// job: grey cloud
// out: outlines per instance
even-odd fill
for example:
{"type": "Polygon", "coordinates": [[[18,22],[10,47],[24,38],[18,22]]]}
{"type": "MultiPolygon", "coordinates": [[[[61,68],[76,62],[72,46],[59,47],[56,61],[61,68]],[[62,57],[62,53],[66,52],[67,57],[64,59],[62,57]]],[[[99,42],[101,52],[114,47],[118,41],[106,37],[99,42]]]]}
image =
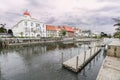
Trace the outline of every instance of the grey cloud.
{"type": "Polygon", "coordinates": [[[120,2],[120,0],[96,0],[99,2],[106,2],[104,1],[109,2],[114,2],[112,3],[120,2]]]}
{"type": "Polygon", "coordinates": [[[77,15],[76,13],[72,13],[68,12],[69,13],[64,13],[66,14],[62,15],[61,19],[62,18],[64,19],[57,21],[53,19],[51,19],[52,21],[52,23],[57,24],[58,24],[58,23],[62,25],[63,23],[63,25],[67,25],[75,27],[79,27],[83,29],[89,29],[100,32],[100,31],[104,31],[110,33],[108,32],[113,32],[114,31],[113,29],[112,31],[114,22],[111,17],[103,16],[96,14],[96,12],[91,12],[93,13],[89,12],[88,13],[92,14],[88,16],[87,16],[83,14],[83,16],[77,15]]]}
{"type": "Polygon", "coordinates": [[[53,17],[49,18],[46,22],[47,24],[51,24],[55,22],[57,20],[53,17]]]}
{"type": "MultiPolygon", "coordinates": [[[[92,29],[102,31],[104,28],[104,31],[108,32],[112,30],[113,28],[114,21],[111,19],[115,17],[120,17],[119,13],[120,13],[119,5],[111,5],[100,8],[96,10],[97,9],[93,10],[89,10],[78,7],[76,7],[71,11],[65,12],[61,12],[61,14],[56,14],[58,10],[51,4],[49,6],[49,3],[45,1],[48,1],[46,0],[30,0],[28,4],[24,7],[27,8],[30,12],[34,14],[33,17],[37,15],[37,20],[38,18],[41,22],[45,22],[46,24],[61,25],[67,25],[75,27],[77,26],[79,27],[80,25],[83,29],[88,28],[92,30],[92,29]],[[103,14],[101,13],[107,13],[111,14],[110,16],[103,14]]],[[[14,9],[10,11],[5,12],[3,15],[0,15],[1,18],[5,18],[7,22],[11,24],[11,28],[12,26],[12,25],[16,24],[16,23],[22,15],[22,13],[25,9],[23,11],[23,7],[22,10],[18,11],[14,11],[14,9]]],[[[99,2],[108,2],[109,5],[109,2],[119,3],[120,1],[120,0],[96,0],[99,2]]]]}
{"type": "Polygon", "coordinates": [[[120,7],[119,9],[120,6],[106,6],[108,7],[104,7],[98,10],[94,10],[94,12],[111,12],[109,11],[114,12],[120,12],[120,7]]]}

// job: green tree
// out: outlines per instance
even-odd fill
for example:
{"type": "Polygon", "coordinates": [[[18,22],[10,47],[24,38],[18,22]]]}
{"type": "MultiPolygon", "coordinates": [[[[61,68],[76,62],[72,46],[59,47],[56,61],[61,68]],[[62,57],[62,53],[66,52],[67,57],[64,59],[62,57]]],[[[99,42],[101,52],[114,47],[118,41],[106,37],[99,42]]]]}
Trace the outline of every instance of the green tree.
{"type": "Polygon", "coordinates": [[[116,19],[114,20],[118,23],[114,24],[114,26],[117,26],[115,30],[116,30],[116,31],[113,36],[116,38],[120,38],[120,19],[116,19]]]}
{"type": "Polygon", "coordinates": [[[113,36],[116,38],[120,38],[120,32],[115,32],[113,36]]]}
{"type": "Polygon", "coordinates": [[[5,27],[6,24],[0,24],[1,25],[0,29],[0,33],[7,33],[7,29],[5,27]]]}
{"type": "Polygon", "coordinates": [[[8,29],[8,34],[12,35],[13,37],[13,31],[10,29],[8,29]]]}
{"type": "Polygon", "coordinates": [[[67,31],[66,33],[66,30],[61,30],[59,34],[61,37],[66,35],[67,31]]]}
{"type": "Polygon", "coordinates": [[[108,37],[108,35],[106,34],[107,33],[101,32],[100,36],[103,37],[108,37]]]}

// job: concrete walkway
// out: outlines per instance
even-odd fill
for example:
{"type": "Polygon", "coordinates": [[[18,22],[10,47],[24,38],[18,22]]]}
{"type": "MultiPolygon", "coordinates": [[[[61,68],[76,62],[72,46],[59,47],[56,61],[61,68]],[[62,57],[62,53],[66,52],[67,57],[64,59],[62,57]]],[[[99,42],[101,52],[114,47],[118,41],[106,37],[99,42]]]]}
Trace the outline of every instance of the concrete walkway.
{"type": "Polygon", "coordinates": [[[106,57],[101,68],[97,78],[96,80],[120,80],[120,58],[107,56],[106,57]]]}

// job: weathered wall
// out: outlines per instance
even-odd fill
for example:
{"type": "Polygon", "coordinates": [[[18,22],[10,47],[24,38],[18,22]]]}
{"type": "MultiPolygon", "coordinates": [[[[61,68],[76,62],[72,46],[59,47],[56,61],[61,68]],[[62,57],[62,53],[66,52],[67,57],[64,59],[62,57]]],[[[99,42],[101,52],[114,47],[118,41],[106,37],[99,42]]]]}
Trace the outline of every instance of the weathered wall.
{"type": "Polygon", "coordinates": [[[107,55],[110,56],[115,57],[119,57],[120,59],[120,46],[112,45],[108,45],[107,55]]]}

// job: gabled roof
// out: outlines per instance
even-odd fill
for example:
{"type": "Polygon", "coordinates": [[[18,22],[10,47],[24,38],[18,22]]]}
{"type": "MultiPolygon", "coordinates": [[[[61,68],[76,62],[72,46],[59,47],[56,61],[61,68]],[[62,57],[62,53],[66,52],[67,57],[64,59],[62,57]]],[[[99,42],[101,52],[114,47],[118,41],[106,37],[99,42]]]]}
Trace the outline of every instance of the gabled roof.
{"type": "Polygon", "coordinates": [[[72,27],[66,26],[59,26],[60,29],[63,29],[67,31],[68,32],[74,32],[74,29],[72,27]]]}
{"type": "Polygon", "coordinates": [[[46,30],[49,31],[56,31],[61,30],[55,26],[51,25],[46,25],[46,30]]]}

